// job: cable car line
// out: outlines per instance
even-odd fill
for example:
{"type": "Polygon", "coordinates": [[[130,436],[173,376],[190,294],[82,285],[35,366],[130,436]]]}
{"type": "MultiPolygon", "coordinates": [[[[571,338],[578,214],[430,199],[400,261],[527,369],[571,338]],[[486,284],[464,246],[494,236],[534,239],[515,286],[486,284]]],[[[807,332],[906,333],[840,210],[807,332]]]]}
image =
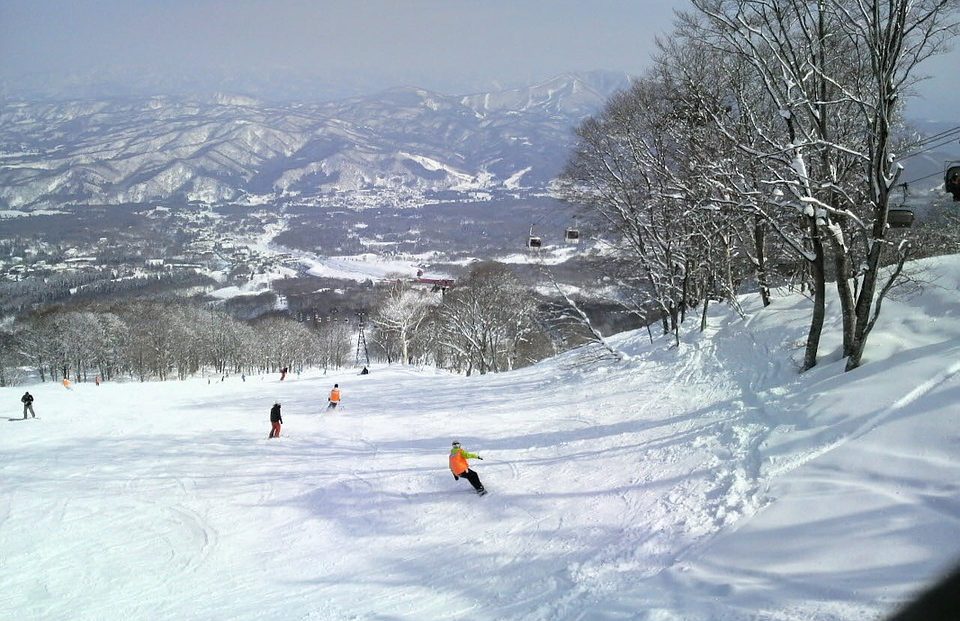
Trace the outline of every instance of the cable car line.
{"type": "Polygon", "coordinates": [[[939,176],[943,174],[943,171],[938,171],[931,174],[926,175],[922,177],[916,178],[909,181],[904,182],[896,184],[897,185],[893,187],[897,187],[906,185],[910,185],[915,183],[935,176],[939,176]]]}
{"type": "Polygon", "coordinates": [[[923,145],[923,144],[934,140],[938,140],[945,135],[960,132],[960,126],[957,126],[932,135],[927,136],[917,141],[917,146],[923,145]]]}
{"type": "Polygon", "coordinates": [[[902,161],[923,153],[952,144],[957,137],[960,136],[960,132],[957,135],[951,136],[943,141],[926,147],[920,150],[899,157],[898,160],[902,161]]]}

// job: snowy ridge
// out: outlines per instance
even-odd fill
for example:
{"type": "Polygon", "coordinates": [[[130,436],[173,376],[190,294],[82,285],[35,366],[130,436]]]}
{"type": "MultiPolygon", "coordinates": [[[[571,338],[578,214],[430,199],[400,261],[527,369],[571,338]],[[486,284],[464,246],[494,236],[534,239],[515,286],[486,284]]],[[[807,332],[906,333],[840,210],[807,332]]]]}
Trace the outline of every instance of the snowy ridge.
{"type": "Polygon", "coordinates": [[[273,201],[288,193],[311,195],[362,190],[414,189],[418,192],[541,189],[560,172],[572,142],[572,127],[602,106],[607,96],[627,80],[600,73],[561,76],[543,85],[479,97],[490,106],[479,110],[474,97],[458,98],[414,88],[396,88],[377,95],[324,103],[269,104],[247,97],[222,93],[202,99],[155,97],[127,101],[3,103],[0,110],[0,208],[29,210],[63,204],[109,204],[171,200],[221,203],[239,200],[273,201]]]}
{"type": "MultiPolygon", "coordinates": [[[[589,346],[516,372],[468,377],[398,366],[287,377],[281,384],[276,375],[177,382],[30,386],[41,421],[12,422],[0,438],[1,564],[0,618],[89,619],[109,618],[288,619],[637,619],[649,621],[839,620],[880,618],[960,556],[960,456],[956,396],[960,391],[960,315],[957,311],[960,256],[917,262],[910,269],[929,284],[913,298],[886,301],[862,368],[843,374],[837,325],[827,326],[820,365],[801,376],[796,371],[809,308],[802,296],[780,296],[766,309],[747,296],[744,320],[723,308],[714,308],[707,333],[688,335],[677,349],[669,338],[649,342],[645,330],[610,339],[628,358],[615,364],[589,346]],[[451,438],[486,458],[473,464],[491,494],[479,499],[445,468],[451,438]],[[267,440],[267,411],[275,400],[283,403],[284,428],[280,440],[267,440]],[[336,381],[344,391],[343,409],[323,414],[326,393],[336,381]]],[[[21,388],[0,388],[0,400],[16,418],[21,388]]]]}

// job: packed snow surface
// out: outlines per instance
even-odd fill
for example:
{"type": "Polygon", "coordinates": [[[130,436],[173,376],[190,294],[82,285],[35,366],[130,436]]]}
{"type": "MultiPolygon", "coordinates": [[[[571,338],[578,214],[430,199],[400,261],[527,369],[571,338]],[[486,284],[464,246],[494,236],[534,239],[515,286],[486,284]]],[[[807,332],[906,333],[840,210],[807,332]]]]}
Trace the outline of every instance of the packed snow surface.
{"type": "Polygon", "coordinates": [[[332,256],[313,259],[309,258],[300,258],[301,262],[306,266],[308,273],[314,276],[330,278],[337,278],[362,282],[369,279],[379,280],[391,277],[410,277],[415,276],[418,269],[417,259],[413,257],[398,259],[385,258],[371,253],[349,256],[332,256]]]}
{"type": "MultiPolygon", "coordinates": [[[[915,264],[913,275],[926,281],[922,292],[886,302],[862,369],[843,374],[836,325],[828,326],[820,365],[801,375],[796,372],[810,306],[805,298],[784,296],[763,310],[753,298],[744,299],[745,319],[718,307],[705,334],[688,333],[677,348],[669,338],[649,342],[644,331],[611,339],[628,357],[623,363],[604,359],[588,347],[516,372],[465,378],[428,369],[376,366],[364,377],[353,371],[236,377],[150,383],[78,383],[71,392],[54,383],[30,386],[39,420],[7,422],[0,444],[0,619],[276,619],[479,620],[630,619],[672,621],[877,619],[891,611],[960,557],[960,416],[955,408],[960,390],[960,259],[949,258],[915,264]],[[473,464],[490,493],[480,498],[446,469],[452,439],[485,458],[473,464]],[[275,400],[283,404],[283,437],[267,440],[269,408],[275,400]],[[343,390],[343,409],[325,413],[326,394],[336,381],[343,390]]],[[[19,418],[22,386],[0,389],[9,418],[19,418]]]]}

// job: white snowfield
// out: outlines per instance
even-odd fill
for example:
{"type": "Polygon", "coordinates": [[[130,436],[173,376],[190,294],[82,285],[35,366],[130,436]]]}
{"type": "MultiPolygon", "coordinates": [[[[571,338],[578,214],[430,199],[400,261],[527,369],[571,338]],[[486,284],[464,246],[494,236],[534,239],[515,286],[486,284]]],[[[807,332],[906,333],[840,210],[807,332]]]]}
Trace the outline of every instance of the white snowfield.
{"type": "Polygon", "coordinates": [[[416,258],[412,257],[396,260],[384,258],[372,253],[352,256],[338,256],[311,258],[301,258],[301,262],[307,267],[308,273],[314,276],[330,278],[339,278],[361,282],[369,279],[378,280],[400,275],[414,277],[419,267],[416,258]]]}
{"type": "MultiPolygon", "coordinates": [[[[705,335],[687,335],[679,349],[638,331],[612,340],[631,356],[624,362],[592,362],[590,352],[579,350],[516,372],[464,378],[426,369],[375,367],[364,377],[352,370],[322,375],[172,382],[30,386],[39,420],[5,422],[0,443],[0,619],[530,620],[765,621],[881,619],[960,558],[960,294],[960,259],[953,257],[913,265],[931,284],[911,299],[887,300],[862,369],[843,374],[836,325],[828,326],[820,366],[800,376],[797,372],[810,302],[798,297],[780,297],[767,310],[745,298],[746,320],[718,307],[705,335]],[[486,458],[473,464],[490,493],[480,498],[446,469],[452,439],[486,458]],[[267,440],[270,405],[283,403],[283,437],[267,440]],[[343,409],[325,414],[326,394],[336,381],[343,390],[343,409]]],[[[9,417],[20,417],[23,386],[0,389],[0,401],[9,417]]]]}

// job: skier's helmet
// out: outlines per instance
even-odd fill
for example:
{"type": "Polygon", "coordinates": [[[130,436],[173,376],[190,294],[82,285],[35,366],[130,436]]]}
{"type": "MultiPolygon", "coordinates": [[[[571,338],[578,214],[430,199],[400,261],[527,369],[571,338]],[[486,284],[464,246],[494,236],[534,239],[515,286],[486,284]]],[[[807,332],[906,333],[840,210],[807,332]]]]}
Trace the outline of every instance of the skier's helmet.
{"type": "Polygon", "coordinates": [[[454,448],[458,448],[461,446],[459,441],[454,441],[453,440],[452,445],[454,448]]]}

